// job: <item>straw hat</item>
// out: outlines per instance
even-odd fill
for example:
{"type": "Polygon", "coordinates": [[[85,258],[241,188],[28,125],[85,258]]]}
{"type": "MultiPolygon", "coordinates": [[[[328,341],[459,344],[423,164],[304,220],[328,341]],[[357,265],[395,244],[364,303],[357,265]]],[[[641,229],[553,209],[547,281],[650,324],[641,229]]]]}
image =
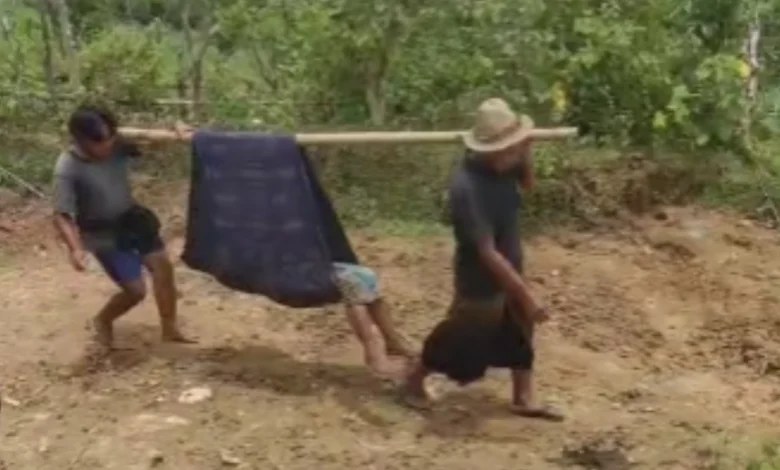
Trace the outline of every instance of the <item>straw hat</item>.
{"type": "Polygon", "coordinates": [[[474,127],[467,132],[463,138],[466,147],[476,152],[485,153],[500,151],[508,148],[528,138],[534,126],[534,122],[529,116],[523,115],[518,116],[511,108],[507,102],[499,98],[492,98],[481,103],[476,112],[476,121],[474,127]]]}

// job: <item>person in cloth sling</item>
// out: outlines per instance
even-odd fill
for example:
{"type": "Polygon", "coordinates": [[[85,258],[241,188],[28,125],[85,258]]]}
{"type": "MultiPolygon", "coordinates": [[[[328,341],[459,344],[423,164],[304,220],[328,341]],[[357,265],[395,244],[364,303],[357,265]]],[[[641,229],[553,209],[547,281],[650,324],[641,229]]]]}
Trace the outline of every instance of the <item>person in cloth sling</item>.
{"type": "MultiPolygon", "coordinates": [[[[405,367],[400,367],[391,359],[398,358],[410,361],[416,359],[416,354],[409,342],[395,327],[390,316],[388,307],[381,295],[376,272],[370,268],[362,265],[336,262],[332,264],[332,280],[340,292],[346,315],[351,328],[361,344],[365,363],[370,370],[381,377],[393,379],[403,379],[405,367]]],[[[195,128],[178,121],[173,127],[178,139],[189,140],[194,136],[195,128]]]]}
{"type": "Polygon", "coordinates": [[[365,364],[376,374],[386,378],[403,379],[404,368],[396,368],[390,357],[399,357],[408,360],[414,360],[416,356],[408,342],[395,328],[389,315],[387,306],[380,294],[377,277],[373,270],[365,266],[345,263],[333,263],[333,278],[342,295],[348,321],[363,348],[365,364]],[[378,329],[379,335],[375,334],[378,329]]]}
{"type": "Polygon", "coordinates": [[[494,98],[482,103],[477,112],[476,124],[464,139],[468,152],[451,179],[449,190],[449,205],[455,240],[454,297],[446,319],[438,324],[425,340],[421,359],[412,370],[403,385],[402,391],[409,405],[427,407],[429,398],[424,379],[432,372],[442,373],[463,385],[481,378],[488,367],[508,368],[511,372],[512,390],[512,411],[522,416],[558,421],[564,417],[551,408],[537,405],[533,398],[532,375],[534,357],[533,340],[535,324],[548,320],[548,314],[533,294],[523,274],[523,259],[519,235],[518,213],[521,203],[518,181],[525,191],[531,189],[533,182],[529,132],[533,127],[533,121],[526,116],[517,116],[505,101],[494,98]]]}
{"type": "Polygon", "coordinates": [[[86,253],[90,251],[120,290],[107,302],[94,318],[93,323],[96,338],[100,344],[108,348],[113,348],[113,322],[144,300],[147,291],[142,272],[144,267],[151,273],[154,294],[159,312],[163,342],[192,343],[181,332],[177,324],[177,295],[173,266],[159,233],[160,222],[152,211],[136,202],[132,196],[129,178],[128,159],[139,154],[135,148],[121,141],[117,136],[118,122],[112,113],[99,107],[81,106],[69,118],[68,129],[72,142],[71,147],[59,156],[54,173],[54,217],[55,227],[67,246],[70,262],[77,271],[86,271],[86,253]]]}

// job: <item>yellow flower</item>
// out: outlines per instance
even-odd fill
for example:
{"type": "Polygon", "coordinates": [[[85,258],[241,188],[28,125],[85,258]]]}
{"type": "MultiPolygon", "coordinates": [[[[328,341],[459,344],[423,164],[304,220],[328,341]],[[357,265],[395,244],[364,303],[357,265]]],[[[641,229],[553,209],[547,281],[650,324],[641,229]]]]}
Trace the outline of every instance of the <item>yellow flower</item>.
{"type": "Polygon", "coordinates": [[[667,117],[663,112],[657,111],[654,116],[653,120],[652,125],[655,130],[661,130],[666,129],[667,125],[667,117]]]}
{"type": "Polygon", "coordinates": [[[751,75],[752,69],[750,65],[744,60],[739,60],[736,67],[738,76],[743,79],[747,79],[751,75]]]}
{"type": "Polygon", "coordinates": [[[565,111],[568,106],[568,98],[566,92],[562,83],[557,81],[553,86],[550,93],[553,108],[555,111],[560,113],[565,111]]]}

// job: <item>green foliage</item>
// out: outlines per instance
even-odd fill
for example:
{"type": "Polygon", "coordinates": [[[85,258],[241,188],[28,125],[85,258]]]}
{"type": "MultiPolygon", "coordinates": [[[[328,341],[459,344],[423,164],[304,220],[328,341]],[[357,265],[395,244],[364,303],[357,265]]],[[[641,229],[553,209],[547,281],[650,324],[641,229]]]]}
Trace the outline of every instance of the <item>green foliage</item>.
{"type": "Polygon", "coordinates": [[[780,447],[774,444],[768,444],[763,447],[762,458],[753,460],[747,465],[746,470],[780,470],[780,447]]]}
{"type": "MultiPolygon", "coordinates": [[[[432,0],[402,2],[345,0],[310,2],[283,0],[203,0],[192,2],[71,0],[69,13],[80,54],[81,82],[87,90],[143,108],[153,99],[172,95],[179,75],[191,76],[191,60],[205,49],[204,96],[220,104],[209,109],[211,119],[256,119],[274,125],[393,124],[463,125],[465,111],[487,95],[503,95],[545,123],[566,122],[584,127],[595,140],[646,145],[728,147],[745,111],[742,48],[751,16],[760,7],[766,21],[773,21],[774,1],[691,0],[644,3],[627,0],[596,2],[591,0],[448,2],[432,0]],[[217,25],[216,34],[200,36],[203,26],[217,25]]],[[[0,63],[7,89],[38,82],[34,89],[45,90],[40,24],[49,20],[57,70],[63,69],[62,45],[57,45],[57,22],[18,2],[4,14],[11,19],[0,47],[8,52],[0,63]]],[[[186,91],[177,98],[192,98],[186,91]]]]}
{"type": "Polygon", "coordinates": [[[171,86],[176,71],[166,59],[172,57],[170,44],[155,35],[151,28],[141,28],[130,26],[117,26],[110,30],[101,31],[81,54],[81,63],[83,84],[90,92],[101,96],[110,101],[128,101],[139,107],[148,106],[171,86]]]}
{"type": "MultiPolygon", "coordinates": [[[[469,126],[475,104],[489,96],[503,96],[542,125],[577,125],[584,133],[583,142],[616,148],[630,146],[697,156],[742,151],[752,139],[771,141],[778,130],[780,59],[780,0],[662,0],[642,3],[635,0],[488,0],[468,3],[439,0],[196,0],[67,0],[63,2],[5,1],[0,10],[0,134],[8,154],[20,152],[34,159],[51,151],[38,136],[59,134],[63,117],[79,99],[99,97],[117,104],[126,120],[155,123],[181,118],[194,123],[209,122],[225,127],[309,130],[385,128],[449,128],[469,126]],[[762,28],[759,96],[752,103],[745,94],[749,71],[743,51],[750,24],[758,20],[762,28]]],[[[441,190],[455,152],[417,147],[388,151],[360,150],[361,157],[328,151],[329,163],[323,167],[331,185],[359,220],[390,214],[429,218],[437,213],[441,190]]],[[[558,149],[536,165],[542,180],[553,182],[567,173],[568,150],[558,149]]],[[[38,168],[46,165],[18,162],[11,158],[15,168],[38,168]]]]}

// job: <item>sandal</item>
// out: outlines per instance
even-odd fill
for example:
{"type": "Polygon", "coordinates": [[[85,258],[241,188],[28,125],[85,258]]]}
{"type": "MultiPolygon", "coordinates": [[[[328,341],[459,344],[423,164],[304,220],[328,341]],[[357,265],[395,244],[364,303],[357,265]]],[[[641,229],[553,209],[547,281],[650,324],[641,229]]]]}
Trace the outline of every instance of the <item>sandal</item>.
{"type": "Polygon", "coordinates": [[[431,411],[432,409],[432,402],[431,398],[423,397],[416,393],[412,393],[404,383],[399,389],[399,398],[402,404],[418,412],[431,411]]]}

